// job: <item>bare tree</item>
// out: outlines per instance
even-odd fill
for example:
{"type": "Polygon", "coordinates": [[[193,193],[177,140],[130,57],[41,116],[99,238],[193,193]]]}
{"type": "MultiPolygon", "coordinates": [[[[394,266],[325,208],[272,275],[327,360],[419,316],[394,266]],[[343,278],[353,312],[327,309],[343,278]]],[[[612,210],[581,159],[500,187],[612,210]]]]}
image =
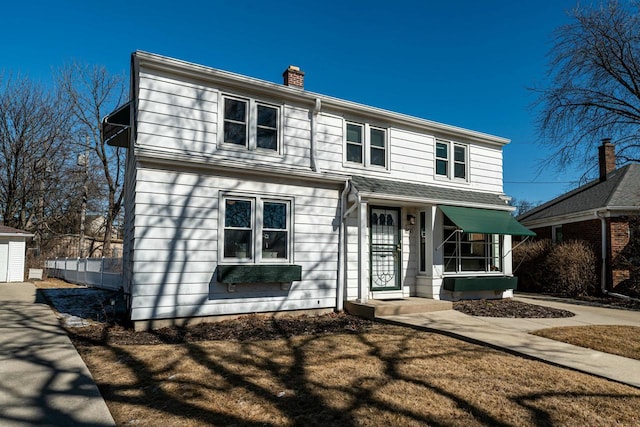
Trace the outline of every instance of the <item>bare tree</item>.
{"type": "Polygon", "coordinates": [[[26,78],[17,76],[4,79],[0,88],[0,214],[5,225],[36,232],[36,238],[41,242],[43,235],[55,220],[47,214],[53,210],[66,211],[65,207],[72,198],[61,183],[65,181],[65,175],[73,155],[68,145],[69,116],[59,97],[26,78]]]}
{"type": "Polygon", "coordinates": [[[95,161],[102,175],[102,185],[106,196],[103,253],[106,257],[111,255],[111,244],[114,222],[117,218],[121,209],[123,196],[124,150],[109,146],[103,142],[101,124],[102,118],[121,104],[125,94],[125,79],[123,75],[111,75],[104,66],[96,65],[92,66],[78,63],[73,63],[62,68],[58,74],[57,79],[65,98],[76,120],[74,128],[78,146],[85,147],[85,143],[90,150],[89,162],[95,161]]]}
{"type": "Polygon", "coordinates": [[[609,137],[617,144],[618,158],[623,162],[640,161],[640,2],[633,0],[626,2],[608,0],[595,7],[578,6],[570,12],[572,23],[556,29],[554,43],[550,53],[549,84],[547,88],[535,89],[540,94],[534,107],[539,108],[538,124],[543,143],[551,145],[556,149],[555,160],[560,167],[576,164],[593,164],[592,159],[596,152],[595,147],[602,138],[609,137]]]}

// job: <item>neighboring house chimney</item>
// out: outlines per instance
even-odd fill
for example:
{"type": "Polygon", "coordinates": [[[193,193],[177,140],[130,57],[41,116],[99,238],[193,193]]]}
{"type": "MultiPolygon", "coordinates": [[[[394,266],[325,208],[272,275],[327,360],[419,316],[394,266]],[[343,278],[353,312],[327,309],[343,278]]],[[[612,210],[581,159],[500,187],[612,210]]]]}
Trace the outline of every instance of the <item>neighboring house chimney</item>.
{"type": "Polygon", "coordinates": [[[284,71],[283,75],[284,81],[284,85],[296,87],[302,89],[304,88],[304,72],[301,71],[299,67],[291,65],[284,71]]]}
{"type": "Polygon", "coordinates": [[[616,162],[615,145],[611,143],[611,139],[609,138],[602,139],[602,144],[599,148],[599,164],[600,182],[605,181],[608,173],[613,172],[616,168],[616,162]]]}

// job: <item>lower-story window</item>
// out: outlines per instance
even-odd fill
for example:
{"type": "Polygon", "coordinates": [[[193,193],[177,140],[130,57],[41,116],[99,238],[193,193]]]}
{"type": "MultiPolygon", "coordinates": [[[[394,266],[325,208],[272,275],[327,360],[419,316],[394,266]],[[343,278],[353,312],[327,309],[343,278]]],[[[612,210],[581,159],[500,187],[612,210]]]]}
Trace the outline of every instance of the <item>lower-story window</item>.
{"type": "Polygon", "coordinates": [[[222,210],[223,225],[221,228],[223,235],[221,239],[222,245],[223,259],[228,260],[251,262],[288,261],[291,244],[291,201],[258,196],[253,197],[237,196],[228,195],[223,197],[222,210]]]}
{"type": "Polygon", "coordinates": [[[455,225],[445,215],[444,234],[445,242],[443,246],[445,272],[497,272],[502,271],[502,236],[494,234],[468,233],[459,231],[455,225]]]}

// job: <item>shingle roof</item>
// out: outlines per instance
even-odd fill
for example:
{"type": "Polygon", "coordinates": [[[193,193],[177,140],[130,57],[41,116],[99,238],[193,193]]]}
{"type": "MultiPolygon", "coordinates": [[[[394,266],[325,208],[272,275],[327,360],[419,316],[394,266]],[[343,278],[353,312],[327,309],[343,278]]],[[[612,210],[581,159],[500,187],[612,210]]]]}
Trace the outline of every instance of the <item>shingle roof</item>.
{"type": "Polygon", "coordinates": [[[450,203],[454,205],[493,205],[504,208],[506,204],[499,194],[478,192],[440,187],[422,184],[409,183],[400,181],[385,180],[372,178],[361,176],[352,176],[352,182],[359,191],[376,194],[382,197],[387,196],[398,196],[411,198],[422,199],[442,204],[450,203]]]}
{"type": "Polygon", "coordinates": [[[0,224],[0,234],[31,234],[27,232],[26,231],[17,229],[3,225],[0,224]]]}
{"type": "Polygon", "coordinates": [[[560,196],[544,204],[525,213],[516,219],[525,223],[536,220],[547,219],[559,216],[582,212],[600,208],[629,207],[640,207],[640,164],[629,164],[608,174],[605,181],[595,180],[560,196]]]}

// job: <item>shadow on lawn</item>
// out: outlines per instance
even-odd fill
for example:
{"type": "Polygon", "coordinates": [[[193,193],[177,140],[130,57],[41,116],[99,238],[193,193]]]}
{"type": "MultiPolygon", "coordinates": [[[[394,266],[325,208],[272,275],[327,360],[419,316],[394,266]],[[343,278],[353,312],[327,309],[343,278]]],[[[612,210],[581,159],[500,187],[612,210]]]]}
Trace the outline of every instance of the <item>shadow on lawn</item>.
{"type": "MultiPolygon", "coordinates": [[[[338,426],[373,425],[429,425],[433,426],[461,424],[503,426],[530,421],[530,425],[543,426],[557,423],[558,412],[574,410],[563,400],[596,397],[577,386],[565,392],[531,393],[500,398],[508,411],[519,412],[514,419],[512,414],[506,415],[493,405],[481,402],[456,387],[469,380],[450,370],[438,371],[442,361],[453,359],[459,362],[460,369],[468,368],[488,355],[496,355],[493,350],[462,342],[456,346],[436,340],[436,335],[397,328],[384,329],[347,334],[296,336],[274,341],[256,341],[232,343],[217,342],[213,348],[206,342],[186,342],[175,346],[175,354],[166,354],[160,366],[153,368],[138,354],[124,346],[106,346],[114,358],[136,377],[131,381],[97,380],[107,402],[139,407],[196,424],[223,425],[334,425],[338,426]],[[190,371],[176,376],[186,359],[195,365],[194,369],[204,373],[197,377],[190,371]],[[550,409],[538,401],[552,397],[558,400],[560,407],[550,409]],[[208,405],[215,399],[229,400],[226,404],[208,405]],[[345,335],[350,346],[349,350],[344,349],[345,335]],[[450,383],[443,382],[449,375],[450,383]],[[416,339],[421,340],[417,348],[416,339]]],[[[597,397],[632,404],[626,399],[640,399],[640,395],[601,392],[597,397]]],[[[477,371],[477,382],[482,381],[487,369],[477,371]]],[[[498,375],[505,366],[491,368],[494,375],[498,375]]],[[[480,394],[494,392],[479,385],[480,394]]],[[[118,419],[118,423],[133,421],[118,419]]],[[[278,327],[278,319],[272,323],[278,327]]]]}

